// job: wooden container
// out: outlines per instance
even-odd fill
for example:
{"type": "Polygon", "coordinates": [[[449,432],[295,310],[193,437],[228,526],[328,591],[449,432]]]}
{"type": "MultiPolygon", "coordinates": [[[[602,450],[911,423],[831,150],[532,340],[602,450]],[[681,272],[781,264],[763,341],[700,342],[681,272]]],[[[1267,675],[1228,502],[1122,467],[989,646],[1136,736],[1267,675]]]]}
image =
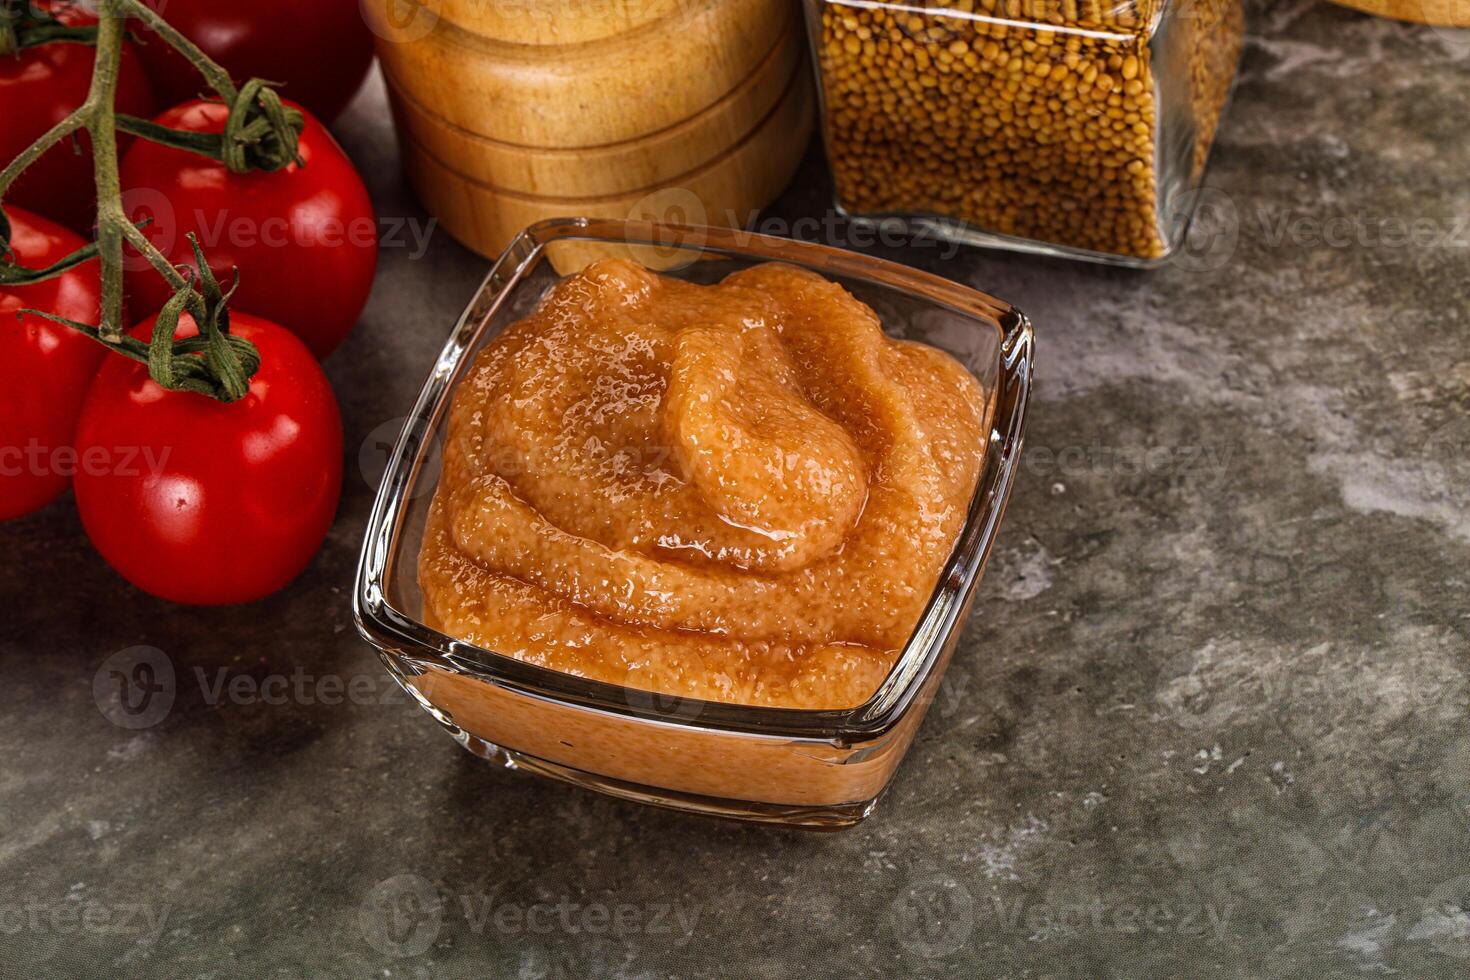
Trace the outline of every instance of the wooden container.
{"type": "Polygon", "coordinates": [[[568,45],[620,35],[679,14],[707,6],[703,0],[497,0],[421,0],[424,7],[436,16],[450,21],[486,38],[526,45],[568,45]]]}
{"type": "Polygon", "coordinates": [[[800,7],[791,0],[362,0],[375,33],[409,178],[426,206],[456,238],[485,255],[497,255],[523,227],[550,216],[675,217],[721,223],[745,219],[778,195],[804,154],[815,117],[800,7]]]}
{"type": "Polygon", "coordinates": [[[1432,25],[1459,28],[1470,27],[1470,0],[1334,0],[1339,4],[1374,15],[1432,25]]]}
{"type": "Polygon", "coordinates": [[[523,228],[550,217],[603,217],[738,226],[780,193],[801,161],[814,120],[815,100],[809,73],[800,70],[773,111],[746,139],[696,169],[658,185],[615,194],[592,197],[555,197],[518,194],[473,180],[436,157],[400,128],[405,170],[425,206],[457,240],[485,256],[496,257],[523,228]]]}
{"type": "Polygon", "coordinates": [[[796,75],[807,71],[804,36],[793,29],[785,34],[753,73],[707,110],[659,131],[630,141],[569,148],[527,146],[495,140],[449,122],[388,78],[399,134],[473,181],[518,194],[581,198],[618,194],[632,188],[650,187],[708,164],[714,150],[733,147],[749,137],[788,92],[796,75]]]}

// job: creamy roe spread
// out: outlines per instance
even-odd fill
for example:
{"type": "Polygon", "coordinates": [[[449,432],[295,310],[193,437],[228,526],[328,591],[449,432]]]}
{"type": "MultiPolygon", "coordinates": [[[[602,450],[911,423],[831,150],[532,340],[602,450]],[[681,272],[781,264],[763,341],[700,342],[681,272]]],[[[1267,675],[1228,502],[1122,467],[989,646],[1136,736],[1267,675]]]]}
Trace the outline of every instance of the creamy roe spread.
{"type": "Polygon", "coordinates": [[[794,267],[772,264],[740,271],[709,287],[664,277],[625,260],[599,262],[556,285],[530,316],[509,328],[480,353],[456,391],[449,418],[442,473],[429,516],[418,569],[428,624],[477,646],[549,668],[642,690],[749,705],[831,710],[861,704],[877,689],[915,628],[964,523],[983,462],[990,399],[963,365],[934,347],[886,338],[875,313],[835,283],[794,267]]]}

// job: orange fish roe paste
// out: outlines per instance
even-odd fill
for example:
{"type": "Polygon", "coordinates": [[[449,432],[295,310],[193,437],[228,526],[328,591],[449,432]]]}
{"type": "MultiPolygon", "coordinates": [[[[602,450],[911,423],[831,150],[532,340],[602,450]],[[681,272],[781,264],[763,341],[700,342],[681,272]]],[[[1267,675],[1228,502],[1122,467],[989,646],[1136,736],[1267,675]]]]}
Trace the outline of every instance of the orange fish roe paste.
{"type": "Polygon", "coordinates": [[[821,276],[777,263],[746,269],[708,287],[664,277],[628,261],[602,261],[556,285],[530,316],[506,330],[479,354],[454,396],[440,479],[418,565],[428,624],[488,650],[554,669],[646,691],[749,705],[831,710],[863,703],[881,683],[915,628],[963,526],[982,466],[992,401],[958,361],[933,347],[886,338],[872,309],[821,276]]]}

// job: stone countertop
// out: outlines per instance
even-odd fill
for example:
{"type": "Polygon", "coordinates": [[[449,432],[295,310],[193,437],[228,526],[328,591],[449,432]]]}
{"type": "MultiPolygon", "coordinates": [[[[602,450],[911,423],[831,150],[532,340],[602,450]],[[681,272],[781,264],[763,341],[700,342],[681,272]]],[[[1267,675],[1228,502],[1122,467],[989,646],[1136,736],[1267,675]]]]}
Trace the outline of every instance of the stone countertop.
{"type": "MultiPolygon", "coordinates": [[[[1470,33],[1433,31],[1290,0],[1257,11],[1236,102],[1222,131],[1192,262],[1145,274],[969,249],[871,249],[997,293],[1031,313],[1042,365],[1026,461],[988,576],[942,693],[889,793],[868,823],[839,835],[813,835],[678,816],[492,768],[462,751],[396,690],[351,625],[348,594],[380,454],[486,265],[436,231],[422,254],[412,245],[425,219],[402,186],[380,89],[369,88],[338,129],[370,181],[390,238],[372,304],[356,334],[326,365],[344,407],[349,463],[342,509],[321,556],[292,588],[251,608],[207,610],[168,607],[128,588],[91,552],[68,500],[0,530],[6,610],[0,636],[0,974],[35,977],[421,977],[1360,976],[1462,976],[1470,959],[1470,457],[1470,186],[1465,179],[1470,33]],[[141,645],[163,650],[174,677],[172,708],[150,728],[120,729],[100,712],[92,681],[107,658],[141,645]]],[[[817,154],[771,216],[786,221],[825,214],[828,191],[817,154]]],[[[838,222],[805,233],[851,245],[838,222]]]]}

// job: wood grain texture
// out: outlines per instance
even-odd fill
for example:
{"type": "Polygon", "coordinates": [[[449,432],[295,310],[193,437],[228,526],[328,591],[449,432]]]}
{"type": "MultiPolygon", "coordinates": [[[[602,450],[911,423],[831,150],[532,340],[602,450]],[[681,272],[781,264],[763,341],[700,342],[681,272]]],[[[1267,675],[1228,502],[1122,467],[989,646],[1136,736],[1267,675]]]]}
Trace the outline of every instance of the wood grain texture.
{"type": "Polygon", "coordinates": [[[733,225],[742,223],[777,196],[792,177],[806,149],[814,122],[814,96],[809,72],[798,72],[789,90],[772,113],[744,142],[705,166],[668,183],[611,196],[580,198],[541,197],[510,193],[474,180],[441,160],[400,130],[405,172],[427,210],[439,218],[444,228],[463,244],[488,257],[496,257],[524,227],[545,218],[579,216],[675,221],[700,224],[733,225]]]}
{"type": "Polygon", "coordinates": [[[697,169],[746,139],[766,119],[791,87],[797,73],[808,71],[803,31],[794,22],[782,40],[749,78],[720,101],[695,117],[659,132],[630,141],[580,149],[547,149],[514,145],[487,139],[456,126],[418,102],[385,73],[396,123],[400,130],[432,155],[477,182],[518,194],[567,198],[608,196],[660,184],[697,169]]]}
{"type": "Polygon", "coordinates": [[[401,91],[454,126],[491,140],[518,145],[560,149],[593,147],[637,139],[677,125],[709,109],[745,81],[781,41],[798,12],[791,0],[715,0],[676,8],[671,15],[623,33],[583,43],[551,45],[516,44],[490,39],[440,17],[422,37],[410,32],[390,41],[386,26],[380,32],[378,50],[382,63],[401,91]]]}
{"type": "Polygon", "coordinates": [[[1470,27],[1470,0],[1333,0],[1338,4],[1379,16],[1420,23],[1451,27],[1470,27]]]}
{"type": "Polygon", "coordinates": [[[428,11],[469,31],[493,40],[532,45],[566,45],[598,40],[626,33],[705,5],[708,0],[413,0],[428,11]]]}

